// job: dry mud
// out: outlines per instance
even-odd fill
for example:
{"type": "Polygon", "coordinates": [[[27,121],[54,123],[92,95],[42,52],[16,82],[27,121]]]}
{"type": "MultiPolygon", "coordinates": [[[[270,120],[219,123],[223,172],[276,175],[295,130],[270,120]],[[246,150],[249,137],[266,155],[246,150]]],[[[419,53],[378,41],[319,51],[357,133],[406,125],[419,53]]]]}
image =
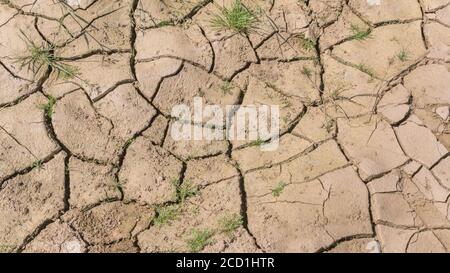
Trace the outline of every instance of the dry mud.
{"type": "Polygon", "coordinates": [[[0,0],[0,252],[7,252],[445,252],[450,251],[450,136],[449,131],[450,83],[450,0],[242,0],[245,6],[258,12],[257,28],[246,35],[211,28],[210,21],[220,6],[232,6],[232,0],[91,0],[69,1],[45,0],[0,0]],[[233,141],[174,141],[168,132],[174,120],[170,117],[172,106],[182,103],[191,104],[195,95],[202,96],[208,104],[281,104],[281,142],[278,151],[262,152],[255,144],[233,141]],[[24,66],[17,60],[30,52],[30,42],[49,49],[49,55],[65,68],[75,70],[75,77],[61,77],[53,65],[24,66]]]}

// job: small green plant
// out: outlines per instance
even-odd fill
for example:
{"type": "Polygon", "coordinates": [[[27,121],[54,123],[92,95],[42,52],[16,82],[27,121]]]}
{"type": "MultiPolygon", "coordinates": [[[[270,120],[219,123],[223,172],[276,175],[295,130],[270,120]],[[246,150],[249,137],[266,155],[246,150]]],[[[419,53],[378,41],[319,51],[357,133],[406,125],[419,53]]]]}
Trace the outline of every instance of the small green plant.
{"type": "Polygon", "coordinates": [[[181,208],[177,205],[168,205],[170,206],[165,206],[157,207],[156,210],[157,215],[152,222],[156,225],[160,225],[161,226],[167,224],[171,221],[176,220],[180,213],[181,208]]]}
{"type": "Polygon", "coordinates": [[[197,93],[198,96],[200,97],[204,97],[205,93],[201,88],[198,88],[197,93]]]}
{"type": "Polygon", "coordinates": [[[221,88],[221,90],[223,94],[223,95],[227,95],[232,94],[231,90],[233,89],[233,85],[229,81],[225,81],[220,88],[221,88]]]}
{"type": "Polygon", "coordinates": [[[409,55],[407,51],[403,50],[401,52],[397,54],[397,58],[402,62],[405,62],[409,60],[409,55]]]}
{"type": "Polygon", "coordinates": [[[353,31],[353,36],[351,37],[352,39],[360,41],[368,39],[370,37],[370,33],[371,33],[370,29],[365,30],[356,25],[352,25],[351,28],[352,33],[353,31]]]}
{"type": "Polygon", "coordinates": [[[253,141],[248,145],[253,146],[260,146],[264,144],[264,141],[262,139],[258,138],[258,139],[253,141]]]}
{"type": "Polygon", "coordinates": [[[235,0],[231,8],[222,7],[218,7],[220,12],[214,16],[211,20],[211,26],[217,29],[222,30],[230,30],[239,33],[243,34],[247,34],[255,28],[258,21],[256,14],[251,10],[244,6],[241,2],[241,0],[235,0]]]}
{"type": "Polygon", "coordinates": [[[195,196],[198,192],[198,191],[197,187],[193,186],[191,182],[187,180],[182,183],[181,182],[180,180],[173,180],[172,182],[176,189],[176,198],[178,202],[184,203],[185,200],[190,197],[195,196]]]}
{"type": "Polygon", "coordinates": [[[367,74],[372,77],[374,77],[375,74],[374,74],[373,70],[364,64],[360,64],[355,67],[362,72],[367,74]]]}
{"type": "Polygon", "coordinates": [[[307,51],[311,51],[314,50],[315,46],[316,46],[316,42],[312,39],[308,38],[303,34],[302,33],[299,37],[300,41],[300,44],[303,50],[307,51]]]}
{"type": "Polygon", "coordinates": [[[309,78],[312,76],[312,72],[311,69],[305,66],[302,68],[302,69],[301,73],[305,76],[309,78]]]}
{"type": "Polygon", "coordinates": [[[286,183],[282,182],[281,182],[273,189],[272,190],[272,195],[275,197],[279,197],[282,193],[287,185],[286,183]]]}
{"type": "Polygon", "coordinates": [[[0,244],[0,253],[8,253],[13,252],[11,251],[15,248],[13,246],[0,244]]]}
{"type": "Polygon", "coordinates": [[[38,105],[41,110],[44,110],[45,114],[48,118],[52,118],[52,116],[54,111],[54,107],[56,103],[56,98],[52,97],[54,96],[49,96],[48,98],[48,102],[45,104],[38,105]]]}
{"type": "Polygon", "coordinates": [[[43,164],[42,160],[38,160],[34,162],[32,166],[33,169],[42,170],[43,168],[43,164]]]}
{"type": "Polygon", "coordinates": [[[125,149],[129,148],[130,145],[133,144],[136,139],[134,137],[129,139],[128,139],[125,144],[124,147],[125,149]]]}
{"type": "Polygon", "coordinates": [[[329,118],[328,117],[323,125],[323,129],[324,127],[328,133],[332,132],[332,130],[334,127],[335,123],[329,118]]]}
{"type": "Polygon", "coordinates": [[[161,21],[158,23],[157,23],[156,27],[161,27],[174,25],[174,23],[172,21],[164,20],[162,21],[161,21]]]}
{"type": "Polygon", "coordinates": [[[241,226],[243,225],[243,221],[242,216],[241,216],[237,214],[233,214],[235,215],[226,216],[223,218],[219,220],[220,230],[220,232],[222,232],[228,235],[230,235],[237,229],[241,226]]]}
{"type": "Polygon", "coordinates": [[[205,230],[193,230],[192,233],[191,238],[187,240],[187,243],[189,248],[191,252],[196,253],[202,251],[205,247],[211,243],[213,243],[211,239],[214,234],[214,232],[208,229],[203,229],[205,230]]]}
{"type": "Polygon", "coordinates": [[[30,39],[21,31],[23,37],[22,40],[26,43],[28,54],[24,56],[16,57],[16,62],[20,63],[20,67],[22,68],[26,67],[34,73],[36,74],[47,67],[51,67],[52,71],[56,73],[58,78],[72,78],[76,76],[78,72],[77,68],[73,66],[65,64],[61,61],[59,57],[55,56],[55,52],[53,47],[47,43],[43,43],[39,45],[30,39]]]}
{"type": "Polygon", "coordinates": [[[194,196],[198,193],[198,189],[192,185],[190,181],[185,181],[179,188],[179,198],[181,202],[183,202],[188,198],[194,196]]]}

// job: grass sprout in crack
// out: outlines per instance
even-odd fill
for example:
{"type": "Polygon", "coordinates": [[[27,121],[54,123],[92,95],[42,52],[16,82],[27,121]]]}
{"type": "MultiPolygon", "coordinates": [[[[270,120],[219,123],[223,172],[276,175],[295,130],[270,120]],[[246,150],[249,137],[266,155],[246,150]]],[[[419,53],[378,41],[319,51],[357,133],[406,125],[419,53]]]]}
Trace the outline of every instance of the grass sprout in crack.
{"type": "Polygon", "coordinates": [[[362,28],[357,25],[352,25],[351,28],[352,33],[353,31],[353,36],[350,38],[359,41],[363,41],[369,39],[371,34],[371,30],[362,28]]]}
{"type": "Polygon", "coordinates": [[[236,0],[230,8],[218,6],[219,12],[215,14],[211,20],[211,26],[219,30],[230,30],[242,34],[247,34],[251,32],[255,28],[258,21],[258,18],[255,12],[246,7],[242,4],[241,0],[236,0]]]}
{"type": "Polygon", "coordinates": [[[49,44],[44,42],[40,44],[33,41],[28,37],[21,31],[21,36],[22,40],[26,43],[27,49],[27,53],[22,56],[16,57],[16,62],[20,64],[20,69],[26,68],[31,71],[36,75],[40,73],[44,69],[50,67],[56,74],[58,78],[68,79],[76,77],[78,73],[78,68],[74,66],[63,63],[59,57],[55,55],[54,47],[49,44]]]}

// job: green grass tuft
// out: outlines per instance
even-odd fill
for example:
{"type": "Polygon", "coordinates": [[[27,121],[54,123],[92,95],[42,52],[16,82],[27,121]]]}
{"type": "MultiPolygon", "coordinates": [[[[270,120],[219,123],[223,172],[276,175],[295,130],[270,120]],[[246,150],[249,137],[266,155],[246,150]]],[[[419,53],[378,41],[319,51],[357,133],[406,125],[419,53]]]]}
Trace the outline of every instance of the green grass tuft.
{"type": "Polygon", "coordinates": [[[370,37],[370,33],[371,33],[370,29],[366,30],[362,29],[358,26],[356,25],[352,25],[351,28],[352,33],[353,31],[353,36],[351,37],[352,39],[360,41],[368,39],[370,37]]]}
{"type": "Polygon", "coordinates": [[[193,230],[192,234],[190,239],[186,240],[189,248],[191,252],[196,253],[200,252],[201,251],[208,245],[213,242],[212,241],[211,239],[214,234],[214,232],[208,229],[203,229],[205,230],[193,230]]]}
{"type": "Polygon", "coordinates": [[[264,144],[265,142],[265,141],[259,138],[255,140],[251,142],[250,142],[249,146],[251,147],[258,146],[258,147],[264,144]]]}
{"type": "Polygon", "coordinates": [[[232,91],[233,87],[232,83],[228,81],[224,81],[221,87],[220,88],[223,94],[224,95],[228,95],[232,94],[232,91]]]}
{"type": "Polygon", "coordinates": [[[211,26],[217,29],[222,30],[231,30],[231,31],[243,34],[248,34],[255,29],[258,19],[254,12],[243,5],[240,0],[235,0],[231,8],[219,7],[220,13],[214,15],[214,16],[211,20],[211,26]]]}
{"type": "Polygon", "coordinates": [[[0,244],[0,253],[11,253],[13,251],[14,247],[12,246],[0,244]]]}
{"type": "Polygon", "coordinates": [[[136,139],[137,138],[133,137],[129,139],[125,142],[124,147],[124,149],[128,149],[135,141],[136,139]]]}
{"type": "Polygon", "coordinates": [[[177,205],[171,205],[167,206],[157,207],[156,210],[157,216],[154,218],[153,223],[160,226],[165,225],[169,223],[174,220],[176,220],[180,213],[180,207],[177,205]]]}
{"type": "Polygon", "coordinates": [[[281,182],[273,189],[272,190],[272,195],[275,197],[279,197],[282,193],[287,185],[286,183],[282,182],[281,182]]]}
{"type": "Polygon", "coordinates": [[[312,70],[309,68],[305,66],[302,68],[302,69],[301,73],[305,76],[309,78],[312,76],[312,70]]]}
{"type": "Polygon", "coordinates": [[[407,51],[403,50],[399,53],[398,53],[397,57],[400,61],[405,62],[409,60],[409,55],[407,51]]]}
{"type": "Polygon", "coordinates": [[[308,52],[314,50],[316,46],[316,41],[312,40],[313,39],[308,38],[303,34],[302,33],[299,37],[300,41],[300,46],[301,44],[302,49],[308,52]]]}
{"type": "Polygon", "coordinates": [[[194,196],[198,193],[198,191],[197,187],[193,186],[191,182],[187,180],[182,183],[181,182],[180,180],[173,180],[172,182],[173,184],[176,188],[176,196],[177,202],[179,202],[184,203],[187,198],[194,196]]]}
{"type": "Polygon", "coordinates": [[[42,160],[38,160],[34,162],[32,166],[33,169],[42,170],[43,168],[43,164],[42,160]]]}
{"type": "Polygon", "coordinates": [[[56,103],[56,98],[52,97],[54,96],[50,96],[48,97],[48,101],[46,104],[42,104],[38,107],[43,110],[44,110],[45,114],[48,118],[52,118],[54,110],[54,107],[56,103]]]}
{"type": "Polygon", "coordinates": [[[78,68],[64,63],[55,54],[54,48],[50,44],[43,43],[39,45],[30,39],[21,31],[23,37],[22,39],[26,44],[28,53],[24,56],[16,57],[16,62],[20,64],[21,69],[25,67],[30,70],[37,75],[42,69],[49,67],[56,73],[58,78],[66,79],[75,77],[78,73],[78,68]]]}
{"type": "Polygon", "coordinates": [[[230,216],[225,216],[225,217],[219,220],[220,230],[220,232],[226,233],[227,235],[231,235],[236,229],[243,225],[243,221],[242,216],[238,215],[239,214],[235,214],[230,216]]]}
{"type": "Polygon", "coordinates": [[[373,78],[375,75],[375,74],[372,69],[367,66],[364,64],[359,64],[355,67],[362,72],[367,74],[373,78]]]}

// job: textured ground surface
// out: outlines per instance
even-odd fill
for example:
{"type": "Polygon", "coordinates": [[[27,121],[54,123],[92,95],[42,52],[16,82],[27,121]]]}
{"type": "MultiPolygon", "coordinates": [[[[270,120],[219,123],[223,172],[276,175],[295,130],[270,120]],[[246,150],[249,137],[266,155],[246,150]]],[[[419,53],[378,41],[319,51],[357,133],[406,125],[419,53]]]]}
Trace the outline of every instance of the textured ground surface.
{"type": "MultiPolygon", "coordinates": [[[[244,5],[258,13],[257,28],[246,36],[211,28],[210,19],[218,11],[212,0],[88,0],[59,2],[55,0],[0,0],[0,251],[5,252],[167,252],[175,251],[242,252],[450,252],[450,145],[449,122],[450,88],[450,0],[243,0],[244,5]],[[281,146],[276,152],[264,153],[253,144],[230,141],[176,142],[167,133],[171,125],[170,112],[173,105],[190,102],[195,95],[203,96],[209,104],[281,104],[281,146]],[[17,59],[30,53],[30,41],[51,50],[50,54],[59,64],[76,72],[74,77],[61,77],[55,68],[44,66],[34,71],[21,65],[17,59]]],[[[215,4],[229,6],[233,1],[215,0],[215,4]]]]}

